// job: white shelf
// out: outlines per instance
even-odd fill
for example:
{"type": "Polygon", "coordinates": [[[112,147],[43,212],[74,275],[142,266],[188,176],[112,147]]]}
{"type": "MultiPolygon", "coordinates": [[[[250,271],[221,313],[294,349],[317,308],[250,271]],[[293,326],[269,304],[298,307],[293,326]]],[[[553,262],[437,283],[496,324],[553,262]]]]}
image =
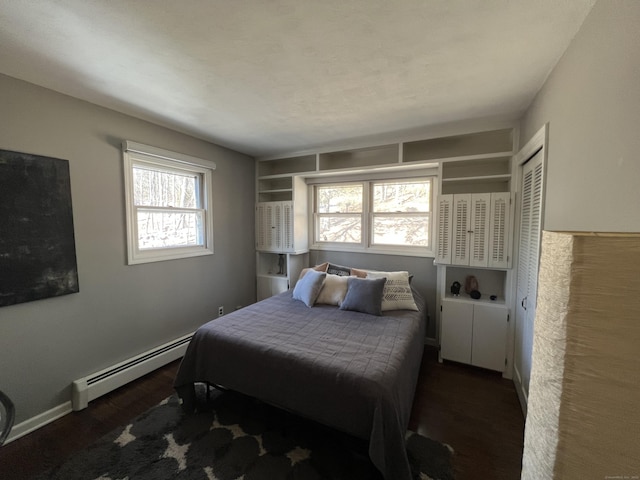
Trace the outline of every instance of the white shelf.
{"type": "Polygon", "coordinates": [[[260,190],[260,193],[275,193],[292,192],[292,188],[286,188],[282,189],[274,189],[264,190],[260,190]]]}
{"type": "Polygon", "coordinates": [[[511,174],[501,174],[499,175],[488,175],[480,176],[460,177],[456,177],[442,178],[442,183],[455,182],[460,182],[458,183],[466,182],[473,183],[480,182],[503,181],[507,182],[511,180],[511,174]]]}
{"type": "Polygon", "coordinates": [[[489,304],[498,306],[502,306],[506,308],[506,303],[504,297],[498,296],[496,300],[490,300],[490,294],[482,294],[481,299],[473,299],[467,294],[463,292],[456,296],[450,293],[445,294],[445,299],[458,301],[466,303],[474,303],[489,304]]]}

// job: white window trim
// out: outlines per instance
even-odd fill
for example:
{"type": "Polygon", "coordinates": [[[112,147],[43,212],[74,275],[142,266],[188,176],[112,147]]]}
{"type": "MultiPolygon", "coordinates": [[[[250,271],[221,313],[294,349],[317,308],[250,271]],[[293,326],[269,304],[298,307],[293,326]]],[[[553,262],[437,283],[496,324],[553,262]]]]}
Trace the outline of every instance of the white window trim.
{"type": "Polygon", "coordinates": [[[370,177],[359,175],[355,181],[344,178],[340,181],[335,178],[318,179],[308,180],[309,186],[309,194],[310,216],[313,220],[310,224],[310,234],[311,244],[310,249],[317,250],[394,255],[424,257],[435,257],[436,210],[435,206],[438,194],[438,178],[435,170],[415,176],[405,176],[393,175],[388,178],[381,178],[378,174],[370,177]],[[372,183],[416,180],[431,178],[430,220],[429,232],[431,243],[430,247],[405,246],[393,245],[377,245],[372,243],[373,212],[371,210],[371,187],[372,183]],[[362,239],[362,243],[322,242],[316,241],[316,234],[318,227],[318,220],[319,216],[316,212],[316,186],[347,184],[353,184],[360,183],[364,184],[362,239]]]}
{"type": "Polygon", "coordinates": [[[214,254],[213,241],[213,227],[212,174],[216,167],[215,163],[206,161],[195,157],[125,140],[122,145],[123,153],[126,211],[127,249],[127,263],[131,265],[214,254]],[[204,222],[204,244],[200,246],[157,248],[159,249],[139,250],[138,245],[138,237],[134,196],[133,168],[134,164],[147,164],[174,172],[178,170],[184,170],[202,175],[202,206],[204,222]]]}

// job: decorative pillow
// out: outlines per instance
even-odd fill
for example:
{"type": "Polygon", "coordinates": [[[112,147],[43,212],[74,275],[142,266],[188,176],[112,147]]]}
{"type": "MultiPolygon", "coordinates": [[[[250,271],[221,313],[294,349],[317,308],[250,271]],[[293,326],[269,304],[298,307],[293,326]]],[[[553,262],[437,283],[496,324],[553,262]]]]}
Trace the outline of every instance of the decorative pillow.
{"type": "Polygon", "coordinates": [[[329,264],[330,263],[326,262],[325,263],[312,267],[308,267],[301,270],[298,280],[303,277],[306,272],[310,270],[314,270],[322,272],[326,272],[329,264]]]}
{"type": "Polygon", "coordinates": [[[354,276],[362,278],[366,278],[367,276],[367,271],[365,270],[353,268],[351,268],[350,271],[351,276],[354,276]]]}
{"type": "Polygon", "coordinates": [[[293,291],[293,299],[299,300],[306,304],[308,307],[312,307],[316,300],[322,287],[322,286],[326,273],[310,269],[296,284],[293,291]]]}
{"type": "Polygon", "coordinates": [[[367,278],[375,279],[386,278],[386,282],[384,287],[381,307],[382,311],[395,310],[418,310],[414,300],[410,285],[408,272],[404,271],[396,272],[368,272],[367,278]]]}
{"type": "Polygon", "coordinates": [[[347,292],[347,281],[349,277],[327,274],[324,280],[322,288],[316,300],[316,304],[326,304],[340,306],[347,292]]]}
{"type": "Polygon", "coordinates": [[[340,310],[351,310],[378,316],[382,315],[381,305],[382,299],[382,295],[386,279],[382,278],[378,279],[365,279],[357,277],[348,277],[347,282],[347,292],[345,297],[340,306],[340,310]]]}
{"type": "Polygon", "coordinates": [[[336,264],[329,263],[326,273],[341,276],[351,276],[351,269],[352,268],[339,265],[334,265],[336,264]]]}

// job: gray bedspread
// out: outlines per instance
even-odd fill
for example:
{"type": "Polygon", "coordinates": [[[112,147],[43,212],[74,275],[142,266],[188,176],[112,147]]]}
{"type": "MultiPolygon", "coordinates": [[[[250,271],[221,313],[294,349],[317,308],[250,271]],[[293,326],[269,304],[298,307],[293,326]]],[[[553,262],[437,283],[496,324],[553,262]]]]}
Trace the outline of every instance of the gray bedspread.
{"type": "Polygon", "coordinates": [[[207,323],[196,331],[181,364],[175,380],[175,386],[187,409],[194,403],[194,382],[208,382],[252,396],[369,441],[369,457],[387,480],[403,480],[411,478],[404,442],[423,350],[426,324],[426,304],[415,291],[414,296],[420,311],[387,311],[380,317],[340,309],[334,306],[319,305],[309,308],[299,301],[294,301],[290,290],[207,323]]]}

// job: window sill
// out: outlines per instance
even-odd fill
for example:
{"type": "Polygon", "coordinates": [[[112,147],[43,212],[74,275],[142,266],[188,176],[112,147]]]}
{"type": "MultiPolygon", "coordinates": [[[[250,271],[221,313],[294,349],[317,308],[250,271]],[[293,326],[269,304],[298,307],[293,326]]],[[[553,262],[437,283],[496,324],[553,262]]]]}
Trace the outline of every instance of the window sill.
{"type": "Polygon", "coordinates": [[[407,256],[427,258],[435,258],[435,255],[433,251],[428,249],[414,249],[398,247],[399,248],[387,247],[372,247],[346,246],[333,244],[329,245],[325,244],[313,244],[308,248],[311,250],[333,251],[342,252],[363,253],[381,255],[388,255],[407,256]]]}
{"type": "Polygon", "coordinates": [[[134,254],[130,254],[128,260],[128,265],[132,265],[149,263],[193,257],[199,256],[212,255],[214,253],[212,248],[190,248],[184,249],[176,248],[174,249],[162,249],[155,251],[146,251],[143,253],[139,252],[134,254]]]}

